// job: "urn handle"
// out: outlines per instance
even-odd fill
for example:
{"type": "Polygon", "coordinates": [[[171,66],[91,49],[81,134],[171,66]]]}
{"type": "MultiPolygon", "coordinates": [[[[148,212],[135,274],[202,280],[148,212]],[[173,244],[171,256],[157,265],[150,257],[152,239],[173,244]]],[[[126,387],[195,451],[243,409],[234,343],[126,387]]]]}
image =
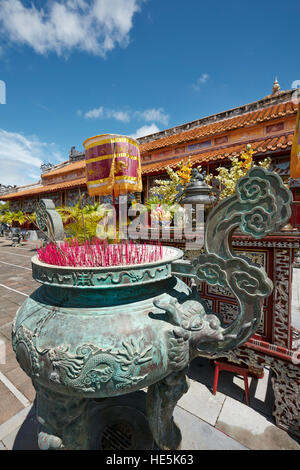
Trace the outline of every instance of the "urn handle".
{"type": "Polygon", "coordinates": [[[211,285],[217,285],[230,290],[235,296],[238,301],[240,311],[238,317],[228,326],[224,325],[223,340],[207,343],[202,341],[196,345],[198,352],[209,355],[218,354],[241,345],[249,339],[256,331],[260,323],[264,298],[270,295],[273,289],[273,285],[264,269],[255,265],[248,258],[235,254],[232,245],[232,236],[235,229],[239,227],[242,232],[256,239],[260,239],[271,233],[278,231],[287,223],[291,215],[291,208],[292,196],[278,175],[261,167],[253,167],[248,173],[237,182],[235,194],[218,203],[211,212],[206,223],[205,232],[204,253],[191,262],[186,261],[174,263],[172,267],[173,273],[197,278],[211,285]]]}

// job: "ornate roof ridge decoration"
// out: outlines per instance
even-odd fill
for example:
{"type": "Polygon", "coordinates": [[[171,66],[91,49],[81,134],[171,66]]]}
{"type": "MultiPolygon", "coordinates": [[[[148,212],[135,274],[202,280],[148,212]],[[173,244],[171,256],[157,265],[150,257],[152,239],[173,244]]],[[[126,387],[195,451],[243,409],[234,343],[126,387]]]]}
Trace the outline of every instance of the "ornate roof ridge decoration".
{"type": "Polygon", "coordinates": [[[81,159],[80,160],[74,161],[67,161],[62,164],[55,166],[46,173],[42,175],[42,178],[46,179],[55,175],[64,173],[68,173],[85,167],[85,160],[81,159]]]}
{"type": "Polygon", "coordinates": [[[153,141],[159,140],[163,138],[199,127],[212,124],[239,116],[245,115],[245,114],[261,110],[269,107],[292,102],[292,95],[295,90],[288,90],[269,95],[259,100],[209,116],[183,124],[143,137],[137,139],[140,145],[153,141]]]}
{"type": "Polygon", "coordinates": [[[280,88],[280,86],[276,75],[272,90],[272,95],[277,94],[281,91],[280,88]]]}
{"type": "MultiPolygon", "coordinates": [[[[65,167],[66,166],[70,163],[68,159],[67,161],[50,166],[49,167],[44,169],[42,177],[46,177],[52,172],[65,167]]],[[[49,165],[51,165],[50,163],[49,165]]]]}
{"type": "Polygon", "coordinates": [[[85,158],[85,151],[81,152],[76,150],[75,146],[72,146],[70,150],[69,157],[69,159],[70,161],[74,161],[81,160],[85,158]]]}
{"type": "Polygon", "coordinates": [[[80,152],[75,149],[75,146],[72,146],[69,155],[69,160],[64,161],[57,164],[45,163],[41,165],[41,169],[43,174],[43,178],[49,176],[47,175],[53,172],[64,168],[71,164],[69,163],[74,163],[77,161],[84,160],[85,156],[85,152],[80,152]]]}
{"type": "Polygon", "coordinates": [[[54,166],[54,164],[53,164],[49,162],[50,163],[45,163],[40,166],[40,168],[42,171],[42,173],[47,172],[45,171],[51,170],[54,166]]]}
{"type": "Polygon", "coordinates": [[[63,167],[68,167],[69,164],[77,161],[84,160],[85,156],[85,152],[80,152],[75,149],[75,146],[72,146],[70,150],[69,156],[69,160],[59,163],[55,165],[50,163],[41,165],[42,173],[43,171],[43,176],[46,177],[51,173],[58,170],[65,168],[63,167]]]}
{"type": "Polygon", "coordinates": [[[42,188],[40,181],[34,183],[22,186],[10,185],[4,185],[0,184],[0,195],[3,196],[9,195],[11,197],[12,194],[18,196],[24,192],[26,191],[30,191],[33,189],[42,188]]]}
{"type": "Polygon", "coordinates": [[[0,184],[0,194],[5,194],[10,192],[14,192],[16,190],[17,186],[15,184],[14,186],[10,185],[6,185],[0,184]]]}

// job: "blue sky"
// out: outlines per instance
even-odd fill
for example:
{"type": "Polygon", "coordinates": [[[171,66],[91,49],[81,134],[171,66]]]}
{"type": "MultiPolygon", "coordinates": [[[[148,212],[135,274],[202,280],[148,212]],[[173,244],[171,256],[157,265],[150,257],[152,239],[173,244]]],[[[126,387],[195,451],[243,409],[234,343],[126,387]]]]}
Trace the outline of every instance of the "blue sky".
{"type": "Polygon", "coordinates": [[[68,159],[69,149],[74,145],[81,151],[84,139],[96,134],[111,133],[140,136],[187,122],[262,98],[270,93],[276,74],[282,89],[290,89],[294,80],[300,80],[299,55],[299,28],[300,6],[298,1],[279,2],[239,1],[163,0],[0,0],[0,78],[6,85],[6,102],[0,105],[0,184],[26,184],[39,179],[41,162],[57,163],[68,159]]]}

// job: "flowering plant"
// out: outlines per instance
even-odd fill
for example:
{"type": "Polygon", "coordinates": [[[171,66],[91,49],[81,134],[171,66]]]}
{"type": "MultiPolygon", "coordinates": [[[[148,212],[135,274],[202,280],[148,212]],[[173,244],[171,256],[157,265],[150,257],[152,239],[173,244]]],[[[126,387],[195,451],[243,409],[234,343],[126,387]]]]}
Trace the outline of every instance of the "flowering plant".
{"type": "Polygon", "coordinates": [[[178,194],[178,189],[176,188],[180,185],[186,186],[190,181],[191,175],[192,163],[189,157],[186,162],[180,161],[178,165],[179,168],[175,171],[168,166],[166,168],[169,178],[168,180],[156,180],[155,182],[156,186],[155,186],[150,190],[151,196],[161,196],[166,204],[172,205],[176,202],[176,198],[178,194]]]}
{"type": "Polygon", "coordinates": [[[181,206],[177,203],[163,202],[162,198],[157,196],[153,196],[149,198],[145,205],[147,209],[151,211],[151,216],[153,220],[157,222],[168,223],[173,219],[175,213],[181,206]]]}
{"type": "MultiPolygon", "coordinates": [[[[249,169],[255,165],[253,158],[254,151],[252,149],[250,143],[246,147],[246,151],[241,153],[240,157],[231,157],[230,159],[232,163],[230,168],[221,167],[217,168],[218,174],[215,178],[219,181],[221,187],[221,191],[219,195],[219,200],[222,200],[230,196],[235,193],[237,181],[242,177],[245,176],[249,169]]],[[[265,168],[269,167],[271,161],[268,157],[261,162],[259,162],[259,165],[265,168]]],[[[215,177],[211,174],[206,176],[205,180],[207,184],[211,184],[212,180],[215,177]]]]}
{"type": "Polygon", "coordinates": [[[152,211],[151,214],[153,219],[157,221],[166,222],[170,222],[170,221],[172,217],[171,212],[167,209],[169,208],[166,209],[165,210],[163,205],[159,203],[152,211]]]}

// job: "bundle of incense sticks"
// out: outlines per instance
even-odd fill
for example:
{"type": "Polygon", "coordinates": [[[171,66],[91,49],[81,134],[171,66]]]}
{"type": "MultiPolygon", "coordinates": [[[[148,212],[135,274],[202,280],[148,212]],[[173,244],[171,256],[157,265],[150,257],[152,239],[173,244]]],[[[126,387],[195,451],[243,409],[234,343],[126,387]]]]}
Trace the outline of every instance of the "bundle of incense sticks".
{"type": "Polygon", "coordinates": [[[154,243],[153,240],[150,244],[142,243],[135,243],[132,241],[126,241],[116,244],[108,244],[107,241],[99,241],[97,238],[79,245],[78,240],[72,240],[69,242],[60,243],[59,247],[52,242],[41,248],[37,248],[39,260],[45,263],[59,266],[82,267],[99,267],[118,266],[136,264],[143,264],[158,261],[162,259],[163,253],[162,247],[160,242],[154,243]]]}

